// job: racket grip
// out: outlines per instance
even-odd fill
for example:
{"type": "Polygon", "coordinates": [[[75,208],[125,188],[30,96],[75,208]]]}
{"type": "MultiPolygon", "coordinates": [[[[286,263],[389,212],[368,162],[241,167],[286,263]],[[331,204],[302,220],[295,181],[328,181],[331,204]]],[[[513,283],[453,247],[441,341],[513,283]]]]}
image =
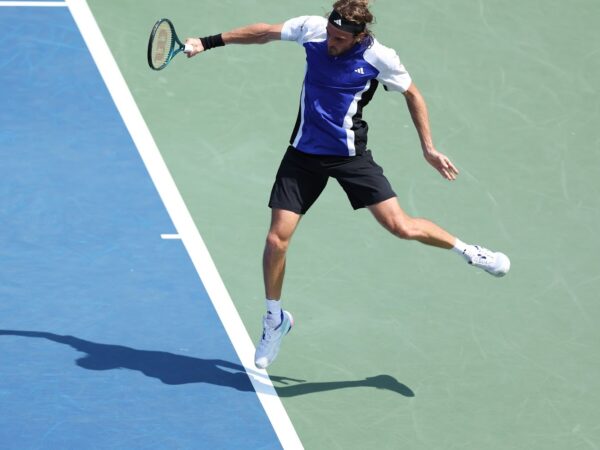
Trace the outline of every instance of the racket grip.
{"type": "Polygon", "coordinates": [[[190,44],[185,44],[184,49],[184,53],[191,53],[193,50],[193,46],[190,44]]]}

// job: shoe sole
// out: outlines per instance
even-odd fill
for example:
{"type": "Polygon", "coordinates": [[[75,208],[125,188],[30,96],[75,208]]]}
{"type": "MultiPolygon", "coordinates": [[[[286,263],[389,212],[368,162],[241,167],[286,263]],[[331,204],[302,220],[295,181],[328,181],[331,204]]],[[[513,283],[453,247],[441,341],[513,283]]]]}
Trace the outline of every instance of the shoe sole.
{"type": "Polygon", "coordinates": [[[284,316],[285,314],[288,318],[290,323],[290,326],[286,333],[286,335],[289,333],[294,325],[294,319],[292,315],[292,314],[287,311],[284,310],[284,316]]]}

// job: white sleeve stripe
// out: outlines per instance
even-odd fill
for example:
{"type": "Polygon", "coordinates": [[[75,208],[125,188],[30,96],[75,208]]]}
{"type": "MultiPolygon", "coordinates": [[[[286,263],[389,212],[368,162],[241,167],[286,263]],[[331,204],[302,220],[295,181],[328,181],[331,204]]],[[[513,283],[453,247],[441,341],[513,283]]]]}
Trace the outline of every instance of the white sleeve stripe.
{"type": "Polygon", "coordinates": [[[323,40],[326,35],[326,29],[327,21],[324,17],[314,16],[301,16],[287,20],[284,22],[281,33],[281,40],[294,41],[301,45],[308,41],[319,40],[323,40]]]}
{"type": "Polygon", "coordinates": [[[377,78],[387,89],[395,91],[404,92],[410,87],[412,80],[409,74],[393,49],[386,47],[375,41],[372,47],[366,50],[364,56],[365,60],[379,71],[377,78]]]}

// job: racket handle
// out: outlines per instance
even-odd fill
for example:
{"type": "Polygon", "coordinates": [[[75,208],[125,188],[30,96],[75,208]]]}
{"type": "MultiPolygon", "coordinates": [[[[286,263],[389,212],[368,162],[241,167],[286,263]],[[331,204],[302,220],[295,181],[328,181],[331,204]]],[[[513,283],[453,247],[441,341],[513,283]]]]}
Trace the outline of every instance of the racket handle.
{"type": "Polygon", "coordinates": [[[185,44],[184,49],[184,53],[191,53],[193,50],[193,46],[190,44],[185,44]]]}

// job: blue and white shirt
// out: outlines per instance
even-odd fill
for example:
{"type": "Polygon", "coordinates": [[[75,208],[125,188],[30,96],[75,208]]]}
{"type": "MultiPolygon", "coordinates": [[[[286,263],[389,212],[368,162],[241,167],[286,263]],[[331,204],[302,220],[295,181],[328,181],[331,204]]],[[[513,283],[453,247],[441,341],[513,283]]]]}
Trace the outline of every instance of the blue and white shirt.
{"type": "Polygon", "coordinates": [[[306,72],[302,89],[298,118],[290,140],[291,145],[302,152],[319,155],[354,156],[366,150],[368,125],[362,118],[362,110],[371,100],[379,83],[383,84],[386,90],[404,92],[411,86],[411,78],[393,49],[383,46],[375,39],[365,39],[340,56],[330,56],[327,51],[327,19],[319,16],[302,16],[288,20],[284,23],[281,34],[281,40],[295,41],[305,48],[307,61],[306,72]]]}

